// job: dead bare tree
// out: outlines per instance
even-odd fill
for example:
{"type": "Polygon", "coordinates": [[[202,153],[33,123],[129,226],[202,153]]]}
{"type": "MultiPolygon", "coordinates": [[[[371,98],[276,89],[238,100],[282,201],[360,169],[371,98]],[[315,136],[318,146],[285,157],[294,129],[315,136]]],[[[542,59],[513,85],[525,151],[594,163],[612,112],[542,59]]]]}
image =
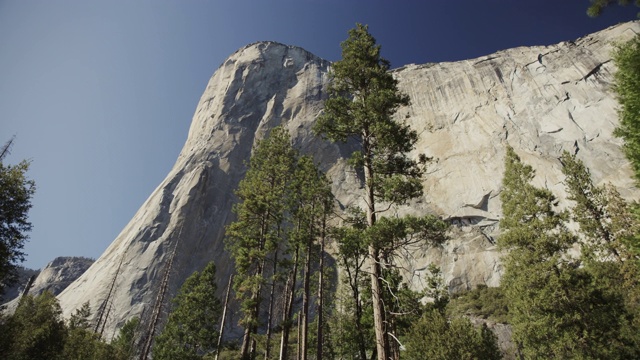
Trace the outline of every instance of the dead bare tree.
{"type": "Polygon", "coordinates": [[[13,145],[15,139],[15,135],[13,135],[10,140],[7,141],[0,150],[0,161],[2,161],[6,155],[10,154],[11,148],[13,145]]]}
{"type": "Polygon", "coordinates": [[[216,347],[216,353],[215,360],[218,360],[220,352],[221,344],[223,336],[225,321],[226,323],[226,318],[231,287],[232,287],[233,273],[229,279],[225,297],[225,301],[224,303],[222,316],[220,324],[220,329],[216,347]]]}
{"type": "Polygon", "coordinates": [[[126,251],[122,256],[119,263],[118,267],[112,279],[107,296],[103,301],[101,305],[98,310],[98,319],[95,326],[94,332],[97,333],[99,332],[100,336],[102,336],[104,329],[111,307],[111,298],[113,294],[115,287],[116,281],[119,274],[126,255],[126,251]],[[104,315],[106,311],[106,316],[104,315]]]}
{"type": "Polygon", "coordinates": [[[29,279],[27,283],[20,296],[20,298],[22,298],[28,294],[36,278],[36,275],[32,275],[29,279]]]}

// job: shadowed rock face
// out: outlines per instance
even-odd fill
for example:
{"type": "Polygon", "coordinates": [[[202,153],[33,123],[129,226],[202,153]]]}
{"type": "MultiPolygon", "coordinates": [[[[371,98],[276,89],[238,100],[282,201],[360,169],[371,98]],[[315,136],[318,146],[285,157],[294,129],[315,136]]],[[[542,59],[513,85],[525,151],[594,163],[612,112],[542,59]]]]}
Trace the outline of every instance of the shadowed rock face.
{"type": "Polygon", "coordinates": [[[18,277],[16,282],[12,285],[8,287],[5,287],[4,292],[0,298],[0,304],[4,304],[9,301],[19,296],[23,292],[25,287],[29,280],[33,276],[38,276],[40,270],[35,270],[23,267],[19,267],[17,270],[18,277]]]}
{"type": "MultiPolygon", "coordinates": [[[[626,23],[572,42],[545,47],[509,49],[481,58],[459,62],[406,66],[394,71],[402,90],[410,96],[412,103],[398,112],[398,120],[409,114],[409,123],[421,134],[415,155],[422,153],[435,158],[424,181],[425,195],[397,213],[435,213],[455,224],[451,240],[442,246],[420,248],[400,255],[413,288],[420,288],[428,264],[435,261],[442,269],[451,291],[471,288],[477,284],[498,285],[501,271],[495,239],[501,213],[499,199],[505,144],[511,144],[525,161],[537,169],[536,185],[549,187],[566,204],[558,158],[563,149],[575,152],[590,167],[597,182],[611,181],[628,197],[638,197],[630,176],[630,169],[620,150],[621,141],[611,136],[617,122],[616,103],[610,88],[614,69],[610,58],[611,42],[628,38],[640,29],[638,23],[626,23]]],[[[340,206],[356,204],[361,187],[357,176],[345,163],[351,149],[348,145],[334,145],[313,136],[310,128],[321,110],[328,78],[329,63],[301,49],[271,42],[261,42],[240,49],[222,64],[210,80],[196,109],[186,143],[172,170],[99,259],[58,297],[67,316],[89,299],[95,307],[107,296],[111,283],[115,281],[111,311],[105,331],[108,337],[129,318],[150,309],[163,276],[163,268],[174,248],[177,253],[169,283],[169,298],[173,295],[185,278],[213,259],[217,266],[221,293],[233,268],[223,243],[224,226],[232,220],[233,191],[242,178],[253,147],[273,127],[282,124],[289,129],[296,147],[304,153],[312,154],[329,176],[340,206]]]]}

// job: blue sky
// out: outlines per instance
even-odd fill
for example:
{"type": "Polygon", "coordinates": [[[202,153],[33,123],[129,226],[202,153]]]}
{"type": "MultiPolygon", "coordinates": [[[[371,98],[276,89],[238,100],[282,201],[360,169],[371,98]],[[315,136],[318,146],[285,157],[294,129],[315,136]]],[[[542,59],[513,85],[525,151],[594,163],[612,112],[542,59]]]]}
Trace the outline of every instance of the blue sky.
{"type": "Polygon", "coordinates": [[[369,24],[371,32],[382,46],[382,54],[396,67],[411,63],[450,61],[473,58],[511,47],[530,45],[547,45],[573,39],[635,17],[636,9],[613,7],[596,20],[585,15],[588,0],[460,0],[456,1],[426,0],[154,0],[0,0],[0,144],[16,134],[16,142],[7,162],[16,163],[23,159],[32,159],[29,175],[38,184],[30,216],[34,228],[25,247],[27,268],[40,268],[57,256],[85,256],[97,258],[115,238],[171,168],[186,138],[193,112],[210,76],[227,57],[240,47],[261,40],[271,40],[302,47],[328,60],[340,59],[340,45],[356,22],[369,24]]]}

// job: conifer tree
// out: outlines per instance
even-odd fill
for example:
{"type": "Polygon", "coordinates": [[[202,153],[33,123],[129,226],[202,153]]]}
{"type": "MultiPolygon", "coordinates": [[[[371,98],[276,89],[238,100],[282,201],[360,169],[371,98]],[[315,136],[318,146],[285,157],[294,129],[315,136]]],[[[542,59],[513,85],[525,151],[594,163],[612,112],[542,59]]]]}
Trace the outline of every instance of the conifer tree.
{"type": "Polygon", "coordinates": [[[534,176],[534,171],[530,166],[523,164],[513,149],[508,146],[506,157],[501,199],[503,208],[503,218],[500,223],[503,232],[499,239],[499,246],[508,253],[503,258],[505,272],[501,282],[509,308],[509,314],[519,352],[523,358],[624,358],[625,347],[620,342],[621,317],[624,313],[622,298],[603,289],[589,272],[580,266],[580,259],[571,257],[567,250],[579,240],[566,227],[567,213],[555,210],[556,199],[549,190],[536,188],[530,183],[534,176]]]}
{"type": "Polygon", "coordinates": [[[614,297],[624,298],[625,303],[623,319],[620,323],[621,335],[619,339],[611,339],[611,343],[628,350],[627,355],[639,356],[630,349],[638,347],[640,339],[636,336],[626,337],[626,334],[637,334],[640,323],[640,270],[638,262],[638,237],[640,233],[640,224],[628,205],[612,185],[598,186],[594,185],[589,171],[581,160],[565,151],[560,159],[570,200],[575,202],[571,210],[572,218],[580,227],[582,251],[585,269],[592,275],[603,291],[614,297]]]}
{"type": "Polygon", "coordinates": [[[14,283],[17,278],[17,264],[24,261],[23,247],[28,238],[28,232],[32,229],[32,225],[28,220],[28,213],[31,207],[31,199],[35,192],[35,182],[27,178],[26,174],[31,164],[27,161],[23,161],[16,165],[5,165],[2,158],[8,153],[12,140],[2,149],[2,156],[0,156],[0,295],[4,292],[5,287],[14,283]]]}
{"type": "Polygon", "coordinates": [[[427,359],[434,360],[467,359],[497,360],[502,358],[495,336],[484,324],[477,329],[467,318],[459,317],[449,319],[441,312],[433,309],[427,311],[413,323],[408,334],[406,344],[407,351],[403,354],[403,359],[412,360],[420,360],[427,359]]]}
{"type": "Polygon", "coordinates": [[[113,347],[113,355],[112,359],[121,360],[129,360],[133,358],[135,354],[135,342],[139,334],[140,320],[138,317],[134,317],[125,322],[125,323],[120,329],[117,336],[112,341],[110,345],[113,347]]]}
{"type": "Polygon", "coordinates": [[[67,328],[67,334],[64,345],[62,356],[63,359],[67,360],[106,359],[111,358],[111,347],[100,339],[99,335],[92,331],[90,321],[91,309],[88,301],[72,314],[69,320],[67,328]]]}
{"type": "Polygon", "coordinates": [[[640,36],[635,36],[634,38],[623,44],[617,47],[613,54],[614,61],[618,69],[614,76],[614,90],[620,105],[619,114],[619,124],[614,133],[615,135],[624,139],[624,144],[623,149],[626,156],[631,162],[636,180],[640,182],[640,36]]]}
{"type": "Polygon", "coordinates": [[[8,320],[9,334],[3,334],[3,337],[10,334],[11,339],[8,351],[2,356],[9,360],[44,359],[63,359],[62,353],[67,335],[65,324],[62,318],[62,311],[56,298],[50,292],[46,291],[39,296],[27,295],[22,298],[14,314],[8,320]]]}
{"type": "Polygon", "coordinates": [[[226,234],[227,245],[234,259],[237,273],[235,284],[236,296],[242,301],[241,306],[243,316],[240,323],[244,330],[241,352],[242,358],[247,358],[255,353],[255,342],[252,336],[257,333],[263,289],[266,280],[265,265],[268,260],[273,258],[281,240],[288,202],[287,193],[290,186],[295,163],[296,154],[291,145],[288,133],[284,128],[278,127],[273,129],[269,135],[257,145],[250,160],[247,172],[236,193],[240,201],[233,209],[238,219],[228,226],[226,234]]]}
{"type": "Polygon", "coordinates": [[[217,285],[216,287],[215,265],[212,261],[200,272],[195,272],[186,280],[173,300],[173,307],[169,315],[167,323],[161,333],[157,338],[153,350],[153,358],[162,360],[181,359],[201,359],[205,354],[212,353],[217,344],[218,324],[221,309],[220,302],[216,296],[217,285]]]}
{"type": "Polygon", "coordinates": [[[587,254],[618,262],[622,262],[633,257],[628,247],[623,242],[631,243],[633,238],[639,233],[639,225],[627,207],[621,208],[617,205],[615,209],[611,207],[623,201],[612,187],[600,187],[593,184],[590,173],[582,161],[565,151],[560,159],[569,197],[575,204],[571,212],[573,220],[580,225],[580,230],[588,242],[585,247],[587,254]]]}
{"type": "Polygon", "coordinates": [[[282,304],[282,322],[278,325],[282,330],[280,345],[280,359],[287,358],[289,337],[292,321],[294,300],[298,285],[297,274],[302,267],[302,311],[299,315],[303,320],[301,330],[302,358],[307,353],[310,316],[312,274],[318,261],[317,246],[326,234],[326,220],[332,209],[332,196],[329,185],[324,174],[318,170],[310,156],[301,156],[293,149],[288,132],[282,126],[271,130],[270,135],[258,143],[250,160],[247,172],[236,193],[241,200],[234,209],[238,219],[227,227],[226,242],[235,261],[237,274],[235,284],[236,295],[242,302],[243,317],[240,322],[244,332],[241,354],[242,358],[253,358],[255,354],[255,338],[258,328],[263,297],[267,298],[266,331],[263,344],[266,358],[270,357],[272,331],[276,312],[275,304],[282,304]],[[261,294],[265,287],[271,287],[268,295],[261,294]]]}
{"type": "Polygon", "coordinates": [[[309,342],[308,338],[309,332],[311,296],[311,275],[313,271],[312,264],[318,261],[316,250],[316,242],[321,241],[325,234],[324,228],[329,214],[332,210],[331,204],[332,196],[329,184],[323,173],[317,169],[310,156],[303,156],[298,159],[295,176],[296,191],[293,195],[297,203],[293,216],[293,222],[301,225],[295,236],[301,243],[305,256],[303,275],[302,324],[301,335],[301,360],[306,360],[309,342]]]}
{"type": "Polygon", "coordinates": [[[333,228],[331,236],[337,241],[338,249],[336,256],[337,265],[343,270],[343,281],[347,287],[343,288],[337,303],[337,308],[332,315],[333,322],[335,330],[333,334],[338,354],[355,359],[367,359],[367,353],[376,347],[370,348],[374,343],[374,336],[368,320],[372,311],[370,304],[370,290],[367,284],[365,265],[367,257],[367,243],[365,239],[366,222],[365,215],[359,208],[350,208],[344,226],[333,228]]]}
{"type": "MultiPolygon", "coordinates": [[[[389,71],[390,63],[380,55],[380,48],[366,26],[357,23],[356,28],[349,31],[349,38],[342,43],[342,59],[333,64],[331,74],[332,82],[329,87],[329,98],[325,103],[324,112],[316,124],[315,131],[333,141],[355,140],[361,149],[352,156],[352,164],[364,174],[364,190],[363,199],[367,205],[365,213],[368,227],[373,227],[382,209],[379,203],[401,204],[410,199],[418,196],[423,192],[420,180],[422,170],[418,163],[408,158],[407,153],[413,149],[418,135],[406,124],[394,120],[393,116],[400,106],[409,104],[409,98],[398,90],[397,82],[389,71]]],[[[385,313],[382,297],[382,261],[379,244],[372,243],[368,244],[368,255],[377,357],[381,360],[388,360],[389,344],[388,329],[385,325],[385,313]]]]}

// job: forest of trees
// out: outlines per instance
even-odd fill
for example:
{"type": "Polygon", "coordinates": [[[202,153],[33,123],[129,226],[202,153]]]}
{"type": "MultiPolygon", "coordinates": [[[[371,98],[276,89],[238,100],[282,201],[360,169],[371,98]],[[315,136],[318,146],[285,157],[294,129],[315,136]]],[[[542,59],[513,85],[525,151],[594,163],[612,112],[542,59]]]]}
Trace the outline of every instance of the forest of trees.
{"type": "MultiPolygon", "coordinates": [[[[366,26],[358,24],[342,44],[342,59],[333,64],[325,109],[314,127],[315,134],[333,142],[351,142],[360,145],[349,160],[362,185],[358,203],[364,206],[338,207],[331,191],[330,180],[308,154],[300,154],[284,126],[274,127],[254,148],[244,177],[236,190],[235,220],[226,227],[225,244],[236,266],[233,279],[218,279],[213,262],[187,278],[168,307],[168,313],[157,335],[153,326],[144,339],[144,323],[135,317],[122,326],[118,335],[107,343],[93,321],[91,304],[86,303],[65,321],[57,299],[49,293],[23,296],[13,314],[0,313],[0,354],[7,359],[282,359],[482,359],[519,358],[640,359],[640,206],[625,201],[612,185],[596,185],[582,160],[566,152],[559,158],[570,206],[561,210],[552,191],[531,185],[536,173],[509,145],[505,145],[505,169],[500,197],[503,214],[498,241],[505,273],[498,288],[481,287],[453,296],[449,294],[440,270],[431,264],[425,290],[413,291],[401,275],[397,254],[425,246],[435,246],[448,241],[448,224],[433,216],[399,216],[396,210],[422,194],[422,180],[430,159],[409,157],[419,136],[395,114],[411,100],[400,92],[380,48],[366,26]],[[506,323],[512,328],[512,348],[500,350],[497,337],[484,323],[506,323]],[[217,284],[228,284],[226,289],[218,289],[217,284]],[[223,337],[222,331],[236,332],[223,337]],[[227,313],[234,312],[232,324],[227,313]]],[[[615,133],[624,139],[626,153],[640,182],[640,40],[636,38],[616,49],[615,90],[620,103],[620,124],[615,133]]],[[[25,217],[34,183],[24,178],[27,162],[15,168],[0,165],[0,190],[7,188],[6,173],[19,172],[15,177],[24,190],[21,236],[31,228],[25,217]]],[[[22,255],[18,246],[0,265],[3,285],[10,277],[10,264],[22,255]]],[[[595,15],[611,1],[593,2],[595,15]]]]}

